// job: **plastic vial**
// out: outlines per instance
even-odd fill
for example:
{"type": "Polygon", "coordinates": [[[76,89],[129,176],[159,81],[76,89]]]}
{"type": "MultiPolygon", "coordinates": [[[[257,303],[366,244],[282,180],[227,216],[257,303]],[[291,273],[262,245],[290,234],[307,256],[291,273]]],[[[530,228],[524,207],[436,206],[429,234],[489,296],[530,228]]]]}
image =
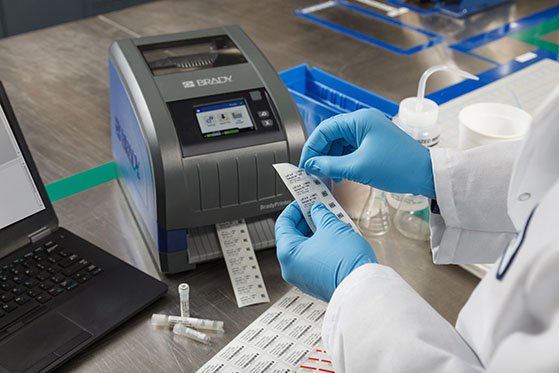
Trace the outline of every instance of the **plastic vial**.
{"type": "Polygon", "coordinates": [[[189,296],[189,285],[185,283],[181,283],[178,287],[179,296],[180,300],[180,305],[181,317],[190,317],[189,296]]]}
{"type": "MultiPolygon", "coordinates": [[[[436,65],[426,70],[420,80],[416,97],[408,97],[400,102],[398,114],[393,118],[393,122],[421,144],[427,147],[433,147],[438,144],[440,136],[440,128],[438,124],[439,107],[435,102],[424,97],[427,79],[434,73],[440,71],[447,71],[466,78],[476,80],[480,78],[467,72],[444,65],[436,65]]],[[[418,240],[428,240],[430,235],[429,222],[429,203],[426,197],[408,194],[404,195],[391,194],[388,199],[391,206],[398,209],[394,216],[394,225],[403,236],[418,240]]]]}
{"type": "Polygon", "coordinates": [[[188,317],[173,316],[169,316],[162,314],[152,314],[152,325],[157,326],[165,326],[169,327],[178,324],[183,324],[188,327],[199,329],[212,330],[222,332],[224,331],[223,327],[225,322],[221,321],[211,320],[188,317]]]}
{"type": "Polygon", "coordinates": [[[174,324],[173,333],[177,335],[185,336],[189,338],[205,344],[211,344],[211,338],[207,335],[203,333],[188,327],[183,324],[174,324]]]}
{"type": "Polygon", "coordinates": [[[383,191],[372,188],[370,188],[367,200],[361,212],[358,222],[358,227],[365,236],[379,236],[387,233],[390,227],[390,223],[389,212],[385,193],[383,191]]]}
{"type": "Polygon", "coordinates": [[[169,323],[169,316],[162,314],[153,314],[151,320],[151,324],[154,326],[165,327],[169,327],[173,325],[169,323]]]}

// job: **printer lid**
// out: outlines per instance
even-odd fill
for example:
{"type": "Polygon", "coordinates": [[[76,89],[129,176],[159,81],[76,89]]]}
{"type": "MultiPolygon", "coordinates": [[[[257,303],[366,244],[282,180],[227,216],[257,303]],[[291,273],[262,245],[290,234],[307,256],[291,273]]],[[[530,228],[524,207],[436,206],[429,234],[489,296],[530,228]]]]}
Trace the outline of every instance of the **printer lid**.
{"type": "Polygon", "coordinates": [[[151,44],[138,46],[151,71],[154,76],[206,69],[215,67],[246,63],[246,59],[231,39],[226,35],[215,36],[151,44]]]}

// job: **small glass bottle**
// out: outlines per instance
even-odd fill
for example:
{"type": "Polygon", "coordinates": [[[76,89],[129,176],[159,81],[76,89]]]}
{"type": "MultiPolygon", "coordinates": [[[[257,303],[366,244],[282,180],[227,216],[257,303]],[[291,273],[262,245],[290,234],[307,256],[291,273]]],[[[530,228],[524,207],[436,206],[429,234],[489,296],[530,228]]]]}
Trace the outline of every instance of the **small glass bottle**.
{"type": "Polygon", "coordinates": [[[390,227],[390,220],[388,207],[385,193],[383,191],[372,188],[370,188],[368,197],[361,212],[358,222],[358,226],[363,235],[368,236],[379,236],[388,232],[390,227]]]}
{"type": "Polygon", "coordinates": [[[429,209],[428,198],[421,196],[416,196],[409,194],[401,196],[400,204],[394,216],[394,225],[400,233],[406,237],[416,240],[424,241],[428,240],[430,236],[429,217],[429,209]]]}

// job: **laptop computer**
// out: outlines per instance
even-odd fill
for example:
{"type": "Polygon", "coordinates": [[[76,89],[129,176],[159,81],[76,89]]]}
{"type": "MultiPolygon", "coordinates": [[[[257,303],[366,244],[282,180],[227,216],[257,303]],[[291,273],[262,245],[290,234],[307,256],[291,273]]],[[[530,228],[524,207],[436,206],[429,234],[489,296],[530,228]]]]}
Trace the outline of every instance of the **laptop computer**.
{"type": "Polygon", "coordinates": [[[166,285],[131,266],[65,229],[58,226],[58,221],[7,97],[0,81],[0,371],[19,372],[36,372],[49,371],[60,365],[156,300],[168,290],[166,285]]]}

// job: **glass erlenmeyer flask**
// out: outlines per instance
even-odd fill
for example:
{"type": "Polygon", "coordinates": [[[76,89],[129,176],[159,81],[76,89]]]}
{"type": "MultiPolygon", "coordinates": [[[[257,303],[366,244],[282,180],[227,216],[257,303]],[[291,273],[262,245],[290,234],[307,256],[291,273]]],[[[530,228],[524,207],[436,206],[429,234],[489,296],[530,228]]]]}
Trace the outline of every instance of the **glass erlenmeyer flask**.
{"type": "Polygon", "coordinates": [[[358,227],[365,236],[379,236],[387,233],[390,227],[390,223],[389,212],[386,197],[383,191],[372,188],[370,188],[367,200],[361,212],[358,222],[358,227]]]}
{"type": "Polygon", "coordinates": [[[407,194],[402,196],[399,206],[394,216],[393,222],[400,233],[405,236],[412,239],[425,241],[429,239],[430,235],[429,220],[429,205],[428,200],[426,197],[407,194]]]}

